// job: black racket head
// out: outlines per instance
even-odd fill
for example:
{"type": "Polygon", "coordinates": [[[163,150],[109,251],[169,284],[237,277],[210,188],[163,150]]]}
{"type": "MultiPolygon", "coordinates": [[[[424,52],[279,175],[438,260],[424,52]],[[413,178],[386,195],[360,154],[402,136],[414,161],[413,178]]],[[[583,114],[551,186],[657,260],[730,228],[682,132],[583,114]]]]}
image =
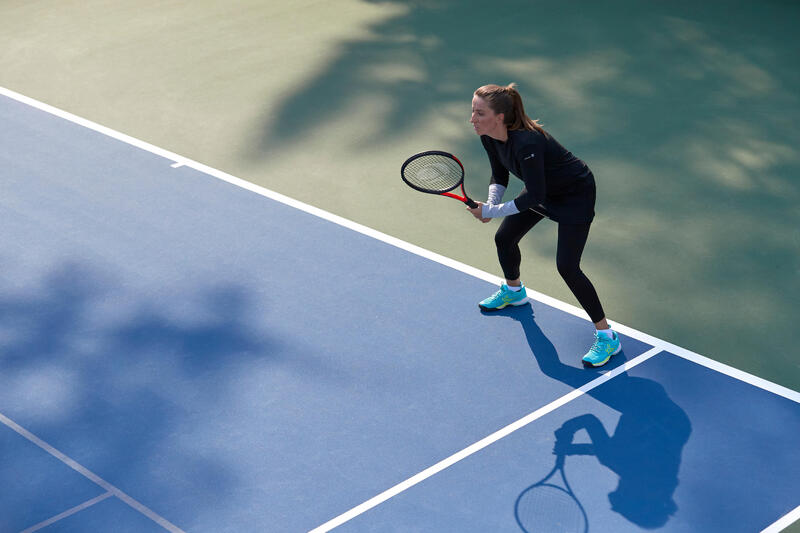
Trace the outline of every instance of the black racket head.
{"type": "Polygon", "coordinates": [[[427,151],[415,155],[406,160],[401,167],[401,176],[404,182],[414,189],[428,193],[439,194],[450,191],[461,185],[464,179],[464,169],[460,161],[451,154],[441,151],[427,151]]]}

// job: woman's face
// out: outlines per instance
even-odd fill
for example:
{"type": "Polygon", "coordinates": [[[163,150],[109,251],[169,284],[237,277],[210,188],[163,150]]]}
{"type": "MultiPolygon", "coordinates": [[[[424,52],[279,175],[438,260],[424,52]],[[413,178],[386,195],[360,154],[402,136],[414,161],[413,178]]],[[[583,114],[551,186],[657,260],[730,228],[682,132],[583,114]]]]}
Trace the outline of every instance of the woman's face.
{"type": "Polygon", "coordinates": [[[477,135],[487,135],[494,137],[502,138],[506,128],[504,124],[504,114],[497,114],[490,108],[485,100],[476,95],[472,98],[472,109],[471,122],[477,135]]]}

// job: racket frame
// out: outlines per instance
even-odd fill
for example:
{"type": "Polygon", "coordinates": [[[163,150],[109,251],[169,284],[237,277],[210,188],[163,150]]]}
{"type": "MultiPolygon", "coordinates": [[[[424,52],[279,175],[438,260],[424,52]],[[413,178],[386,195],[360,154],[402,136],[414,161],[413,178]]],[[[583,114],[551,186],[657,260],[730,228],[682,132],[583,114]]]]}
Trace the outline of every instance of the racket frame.
{"type": "Polygon", "coordinates": [[[413,155],[406,160],[401,167],[401,177],[407,185],[416,190],[424,193],[440,195],[459,200],[471,208],[478,207],[478,204],[471,199],[466,193],[464,186],[464,167],[460,160],[452,154],[447,152],[435,150],[430,150],[413,155]],[[411,162],[427,156],[439,156],[451,159],[457,163],[461,171],[461,176],[458,182],[451,188],[443,191],[428,189],[419,186],[407,180],[405,174],[405,169],[411,162]],[[462,195],[451,192],[460,186],[462,195]]]}
{"type": "Polygon", "coordinates": [[[540,487],[546,487],[559,490],[569,496],[577,506],[582,516],[584,529],[582,533],[588,533],[588,517],[583,506],[577,498],[567,480],[564,469],[565,457],[565,453],[557,453],[555,465],[551,471],[543,478],[538,482],[526,488],[517,498],[515,505],[514,514],[518,525],[525,533],[529,533],[529,531],[522,522],[519,515],[519,504],[523,497],[531,490],[540,487]],[[550,481],[558,471],[560,474],[561,480],[564,486],[564,488],[550,481]]]}

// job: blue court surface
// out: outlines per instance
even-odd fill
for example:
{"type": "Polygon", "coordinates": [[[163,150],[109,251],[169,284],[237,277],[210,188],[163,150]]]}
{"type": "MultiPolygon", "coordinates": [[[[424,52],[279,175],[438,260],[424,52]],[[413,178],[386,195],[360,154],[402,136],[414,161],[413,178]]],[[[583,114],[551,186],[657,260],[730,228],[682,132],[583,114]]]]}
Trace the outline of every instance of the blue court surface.
{"type": "Polygon", "coordinates": [[[518,498],[553,468],[557,430],[568,427],[572,438],[563,470],[588,522],[583,531],[775,532],[796,520],[800,511],[800,395],[619,325],[625,350],[602,369],[583,369],[579,359],[594,338],[589,320],[569,306],[538,295],[531,304],[484,316],[475,303],[492,291],[495,278],[249,185],[229,176],[5,91],[0,98],[0,443],[1,455],[0,531],[133,531],[241,532],[350,531],[512,532],[525,530],[516,513],[518,498]]]}

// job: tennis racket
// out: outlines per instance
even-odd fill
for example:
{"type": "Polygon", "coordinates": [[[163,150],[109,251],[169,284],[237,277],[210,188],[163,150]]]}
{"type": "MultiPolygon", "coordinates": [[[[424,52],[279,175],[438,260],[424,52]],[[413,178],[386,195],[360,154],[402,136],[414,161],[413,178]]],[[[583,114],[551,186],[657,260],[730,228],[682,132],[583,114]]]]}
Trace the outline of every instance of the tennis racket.
{"type": "Polygon", "coordinates": [[[464,168],[461,162],[453,155],[442,151],[426,151],[412,156],[405,161],[401,168],[401,176],[404,182],[412,188],[421,192],[446,196],[461,201],[471,208],[475,208],[479,205],[468,197],[464,188],[464,168]],[[461,195],[452,192],[460,186],[461,195]]]}
{"type": "Polygon", "coordinates": [[[568,533],[588,533],[588,519],[585,511],[575,496],[567,481],[564,471],[564,453],[558,453],[554,468],[542,480],[524,490],[519,496],[515,504],[515,517],[520,528],[526,533],[545,533],[549,532],[568,533]],[[559,471],[563,487],[550,482],[559,471]]]}
{"type": "MultiPolygon", "coordinates": [[[[401,176],[404,182],[417,191],[445,196],[459,200],[471,208],[475,208],[479,205],[468,197],[464,188],[464,168],[461,162],[452,154],[442,151],[427,151],[413,155],[404,162],[401,168],[401,176]],[[451,192],[460,187],[461,195],[451,192]]],[[[540,209],[528,208],[544,217],[548,216],[540,209]]]]}

